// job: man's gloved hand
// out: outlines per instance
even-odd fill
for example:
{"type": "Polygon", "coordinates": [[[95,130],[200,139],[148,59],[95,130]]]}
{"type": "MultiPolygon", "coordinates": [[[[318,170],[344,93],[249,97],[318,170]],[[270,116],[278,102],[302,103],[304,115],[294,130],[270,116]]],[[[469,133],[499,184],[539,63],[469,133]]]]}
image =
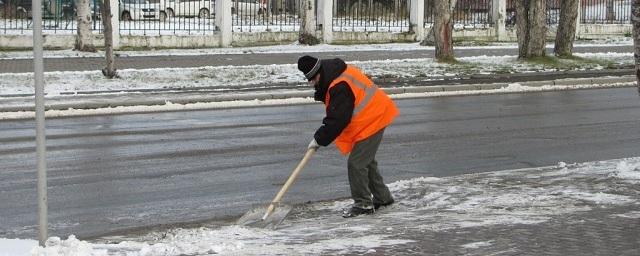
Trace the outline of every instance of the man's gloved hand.
{"type": "Polygon", "coordinates": [[[315,149],[315,150],[319,149],[320,146],[316,141],[314,137],[310,142],[308,146],[308,149],[315,149]]]}

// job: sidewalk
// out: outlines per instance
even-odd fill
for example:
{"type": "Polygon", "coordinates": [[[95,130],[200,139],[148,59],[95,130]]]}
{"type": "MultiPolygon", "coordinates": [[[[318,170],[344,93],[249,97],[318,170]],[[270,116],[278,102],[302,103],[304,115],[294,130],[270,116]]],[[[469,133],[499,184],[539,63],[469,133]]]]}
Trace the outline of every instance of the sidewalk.
{"type": "Polygon", "coordinates": [[[640,177],[638,157],[595,162],[568,164],[561,162],[555,166],[501,171],[446,177],[425,177],[391,183],[389,187],[397,202],[371,215],[345,219],[339,216],[340,210],[350,205],[350,199],[298,205],[277,230],[252,228],[235,225],[233,220],[221,220],[170,227],[161,227],[93,239],[90,243],[72,238],[52,241],[46,249],[51,251],[83,249],[87,254],[101,252],[105,255],[352,255],[565,255],[573,256],[590,255],[613,255],[630,256],[640,254],[640,238],[637,227],[640,216],[640,200],[637,187],[640,177]]]}

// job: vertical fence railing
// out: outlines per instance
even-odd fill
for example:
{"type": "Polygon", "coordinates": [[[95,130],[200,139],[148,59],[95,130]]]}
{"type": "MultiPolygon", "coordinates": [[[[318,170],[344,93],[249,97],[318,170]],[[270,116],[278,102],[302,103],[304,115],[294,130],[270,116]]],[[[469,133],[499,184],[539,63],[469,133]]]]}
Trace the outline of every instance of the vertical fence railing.
{"type": "MultiPolygon", "coordinates": [[[[44,34],[74,34],[77,29],[77,11],[75,0],[44,0],[41,8],[43,16],[42,27],[44,34]]],[[[0,31],[6,34],[21,34],[30,33],[32,26],[32,9],[31,0],[3,0],[0,6],[0,31]]],[[[102,33],[102,25],[99,19],[99,9],[96,8],[95,0],[89,0],[90,10],[93,20],[90,28],[96,33],[102,33]]]]}
{"type": "Polygon", "coordinates": [[[299,31],[300,22],[301,0],[234,0],[232,3],[232,24],[234,32],[263,32],[268,31],[272,32],[285,31],[299,31]]]}
{"type": "Polygon", "coordinates": [[[624,24],[631,23],[630,13],[631,15],[631,4],[632,0],[582,0],[581,5],[581,14],[580,21],[584,24],[624,24]]]}
{"type": "Polygon", "coordinates": [[[484,26],[492,24],[492,0],[458,0],[455,10],[453,14],[454,19],[454,23],[458,25],[468,26],[472,26],[474,27],[480,25],[484,26]]]}
{"type": "Polygon", "coordinates": [[[560,15],[560,1],[562,0],[546,0],[546,20],[548,25],[556,25],[559,23],[560,15]]]}
{"type": "MultiPolygon", "coordinates": [[[[492,0],[458,0],[453,15],[454,23],[456,26],[473,27],[485,27],[493,24],[492,0]]],[[[434,6],[436,0],[425,0],[425,6],[424,21],[426,25],[432,25],[435,20],[435,13],[434,6]]]]}
{"type": "MultiPolygon", "coordinates": [[[[546,0],[545,2],[546,8],[546,21],[548,25],[553,25],[558,24],[560,15],[560,0],[546,0]]],[[[514,27],[516,24],[516,7],[515,0],[507,0],[506,9],[506,19],[505,24],[509,27],[514,27]]]]}
{"type": "MultiPolygon", "coordinates": [[[[119,10],[112,10],[120,19],[119,28],[122,35],[186,35],[211,34],[217,31],[215,20],[215,0],[119,0],[119,10]]],[[[409,30],[409,0],[333,0],[333,25],[334,31],[404,32],[409,30]]],[[[231,0],[233,32],[298,31],[300,24],[300,12],[301,0],[231,0]]],[[[632,0],[581,0],[580,23],[585,24],[630,24],[631,4],[632,0]]],[[[77,8],[75,0],[43,0],[43,33],[48,34],[75,34],[77,29],[77,8]]],[[[0,0],[0,34],[30,34],[33,25],[31,18],[31,0],[0,0]]],[[[454,15],[455,24],[465,26],[492,25],[492,0],[458,0],[454,15]]],[[[91,29],[96,33],[102,33],[102,24],[100,12],[103,0],[89,0],[92,22],[91,29]]],[[[560,11],[560,0],[545,0],[547,7],[547,23],[551,25],[558,23],[560,11]]],[[[515,26],[515,0],[506,0],[506,26],[515,26]]],[[[425,0],[424,24],[434,24],[434,0],[425,0]]]]}
{"type": "Polygon", "coordinates": [[[207,0],[119,0],[119,27],[121,35],[202,35],[211,34],[218,29],[215,23],[215,1],[207,0]]]}
{"type": "Polygon", "coordinates": [[[405,32],[409,31],[409,0],[334,0],[333,21],[333,31],[364,32],[405,32]]]}

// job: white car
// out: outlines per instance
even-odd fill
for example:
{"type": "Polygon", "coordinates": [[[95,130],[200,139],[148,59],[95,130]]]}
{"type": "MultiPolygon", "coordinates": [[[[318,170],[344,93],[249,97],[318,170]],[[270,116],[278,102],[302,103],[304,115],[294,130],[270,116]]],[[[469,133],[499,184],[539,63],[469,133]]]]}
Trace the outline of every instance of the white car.
{"type": "Polygon", "coordinates": [[[120,20],[126,21],[135,20],[157,20],[164,21],[167,16],[166,12],[161,8],[159,3],[152,3],[147,0],[119,0],[119,6],[120,20]]]}
{"type": "Polygon", "coordinates": [[[215,1],[207,0],[166,0],[164,9],[168,16],[169,17],[190,17],[209,18],[214,11],[214,7],[215,1]]]}

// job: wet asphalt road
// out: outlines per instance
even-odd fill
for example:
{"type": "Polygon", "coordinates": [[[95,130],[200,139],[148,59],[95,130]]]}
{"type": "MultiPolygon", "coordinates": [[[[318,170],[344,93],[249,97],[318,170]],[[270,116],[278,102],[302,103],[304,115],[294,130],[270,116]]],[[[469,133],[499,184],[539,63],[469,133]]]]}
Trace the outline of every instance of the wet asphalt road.
{"type": "MultiPolygon", "coordinates": [[[[320,104],[144,114],[47,119],[50,235],[64,237],[73,233],[82,238],[130,228],[238,216],[254,205],[270,201],[302,156],[311,136],[324,114],[320,104]]],[[[552,165],[561,161],[569,163],[640,156],[640,99],[635,88],[554,92],[413,99],[397,100],[402,115],[387,131],[377,158],[386,182],[423,176],[450,176],[467,173],[552,165]]],[[[34,123],[30,121],[0,121],[0,237],[21,238],[35,238],[37,227],[34,123]]],[[[293,187],[285,197],[285,201],[294,203],[348,197],[346,160],[333,146],[320,150],[309,163],[293,187]]]]}
{"type": "MultiPolygon", "coordinates": [[[[116,57],[115,64],[117,69],[126,69],[171,68],[182,68],[208,66],[220,66],[290,64],[294,64],[301,55],[309,54],[325,58],[341,58],[347,61],[361,61],[398,59],[434,58],[434,49],[423,49],[425,50],[395,51],[382,50],[376,51],[346,51],[324,52],[288,53],[262,53],[240,54],[218,54],[191,56],[122,56],[116,57]]],[[[73,71],[100,70],[105,66],[103,57],[78,57],[76,58],[48,58],[44,60],[44,71],[73,71]]],[[[455,50],[456,57],[466,57],[487,55],[491,56],[518,55],[518,49],[494,48],[483,48],[460,48],[455,50]]],[[[0,73],[16,73],[33,72],[33,61],[29,59],[0,59],[0,73]]],[[[605,46],[586,46],[576,45],[573,53],[595,53],[600,52],[633,53],[633,45],[605,46]]],[[[553,56],[553,48],[546,48],[549,55],[553,56]]]]}

